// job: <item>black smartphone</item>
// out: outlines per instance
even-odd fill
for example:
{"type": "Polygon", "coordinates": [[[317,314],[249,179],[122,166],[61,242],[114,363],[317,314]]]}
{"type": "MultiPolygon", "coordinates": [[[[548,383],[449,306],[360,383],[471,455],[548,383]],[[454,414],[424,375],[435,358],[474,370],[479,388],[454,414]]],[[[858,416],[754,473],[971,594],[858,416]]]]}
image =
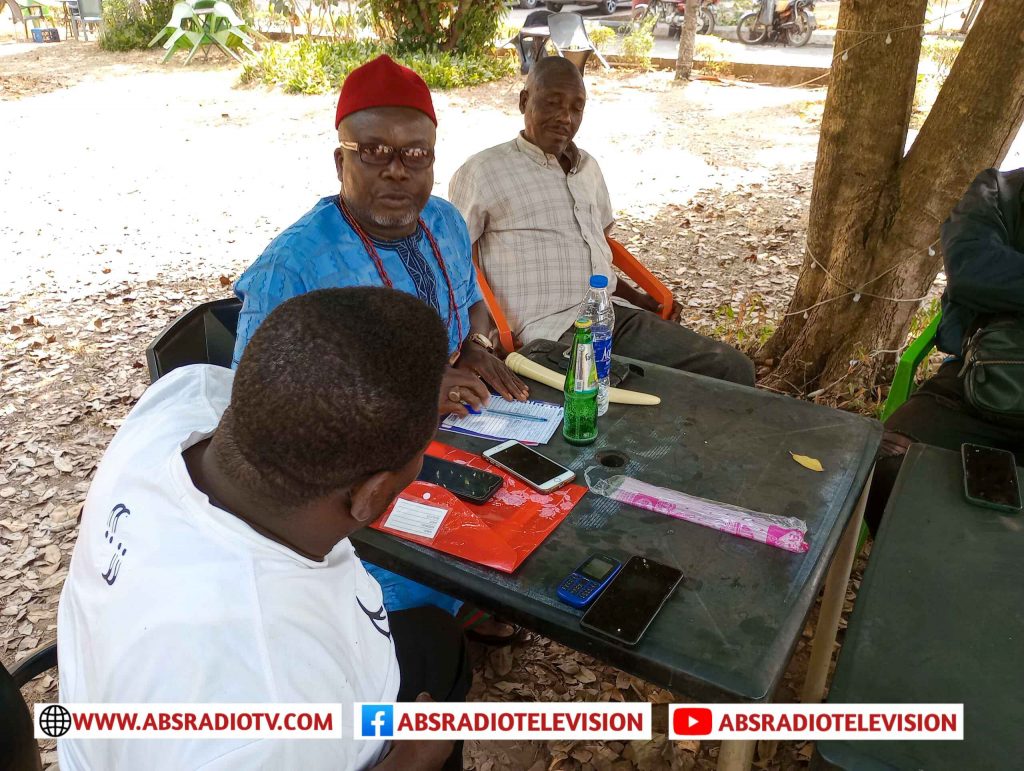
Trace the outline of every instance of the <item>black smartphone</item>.
{"type": "Polygon", "coordinates": [[[978,505],[1009,512],[1019,512],[1022,506],[1015,457],[1011,452],[968,443],[964,443],[961,447],[964,476],[965,495],[967,500],[978,505]]]}
{"type": "Polygon", "coordinates": [[[581,626],[617,640],[626,645],[636,645],[682,579],[682,571],[645,558],[634,556],[628,561],[581,619],[581,626]]]}
{"type": "Polygon", "coordinates": [[[489,500],[501,486],[503,481],[500,476],[461,464],[441,459],[428,455],[424,455],[423,468],[416,479],[443,487],[459,497],[474,503],[481,504],[489,500]]]}

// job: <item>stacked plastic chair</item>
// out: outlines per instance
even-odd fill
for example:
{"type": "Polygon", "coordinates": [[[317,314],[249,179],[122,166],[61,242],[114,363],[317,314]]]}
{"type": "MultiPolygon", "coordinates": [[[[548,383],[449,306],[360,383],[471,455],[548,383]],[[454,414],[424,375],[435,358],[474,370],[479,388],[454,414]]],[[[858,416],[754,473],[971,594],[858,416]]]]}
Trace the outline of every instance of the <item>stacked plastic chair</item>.
{"type": "Polygon", "coordinates": [[[149,44],[151,48],[164,39],[163,47],[167,51],[162,61],[166,63],[177,49],[189,49],[185,64],[189,64],[201,47],[205,50],[204,58],[208,56],[210,47],[215,46],[235,61],[242,61],[236,49],[241,49],[251,55],[255,55],[252,39],[247,32],[244,20],[223,0],[193,0],[193,2],[179,2],[174,5],[171,19],[149,44]]]}

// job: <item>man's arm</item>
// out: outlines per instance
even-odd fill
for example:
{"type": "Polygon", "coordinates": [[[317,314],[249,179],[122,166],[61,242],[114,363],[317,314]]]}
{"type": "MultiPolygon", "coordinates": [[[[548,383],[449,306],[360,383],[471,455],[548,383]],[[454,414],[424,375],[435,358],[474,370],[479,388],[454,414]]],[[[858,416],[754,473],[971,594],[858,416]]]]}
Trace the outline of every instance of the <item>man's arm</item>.
{"type": "MultiPolygon", "coordinates": [[[[950,300],[977,312],[1024,312],[1024,254],[1013,247],[1004,214],[1001,209],[998,172],[989,168],[977,176],[941,228],[942,245],[950,300]]],[[[1019,199],[1012,205],[1021,206],[1019,199]]]]}

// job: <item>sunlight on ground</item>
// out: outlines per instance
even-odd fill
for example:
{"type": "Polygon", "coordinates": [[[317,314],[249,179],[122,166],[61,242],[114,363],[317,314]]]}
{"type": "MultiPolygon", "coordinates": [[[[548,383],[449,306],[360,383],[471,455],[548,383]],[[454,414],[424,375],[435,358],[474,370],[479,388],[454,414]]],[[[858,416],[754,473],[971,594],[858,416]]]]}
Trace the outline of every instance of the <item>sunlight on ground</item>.
{"type": "MultiPolygon", "coordinates": [[[[127,277],[150,279],[172,266],[195,266],[230,274],[252,261],[272,237],[322,197],[338,189],[332,160],[334,95],[307,97],[236,87],[237,72],[225,69],[144,68],[105,65],[95,77],[69,88],[0,104],[0,123],[14,136],[31,137],[34,145],[54,152],[6,154],[0,161],[0,184],[18,193],[5,199],[7,217],[0,228],[8,267],[0,278],[0,292],[47,285],[71,288],[80,296],[127,277]]],[[[648,217],[668,204],[685,204],[697,191],[708,188],[727,191],[813,159],[815,143],[798,111],[818,92],[760,87],[733,87],[701,82],[677,89],[666,72],[641,75],[589,75],[591,95],[578,143],[600,161],[619,214],[648,217]],[[771,142],[738,164],[729,132],[744,134],[769,130],[784,148],[794,129],[804,130],[793,149],[773,150],[771,142]]],[[[435,194],[445,196],[450,175],[472,153],[513,138],[523,125],[517,104],[519,82],[514,80],[436,96],[440,122],[435,194]]]]}

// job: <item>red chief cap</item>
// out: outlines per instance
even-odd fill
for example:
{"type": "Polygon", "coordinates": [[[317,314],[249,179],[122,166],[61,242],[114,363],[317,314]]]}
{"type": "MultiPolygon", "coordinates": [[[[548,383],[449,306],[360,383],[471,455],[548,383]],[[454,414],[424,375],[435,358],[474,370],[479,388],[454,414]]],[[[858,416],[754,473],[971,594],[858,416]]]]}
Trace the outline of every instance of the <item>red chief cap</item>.
{"type": "Polygon", "coordinates": [[[382,55],[350,72],[342,85],[337,108],[335,125],[336,129],[345,117],[362,110],[379,107],[408,107],[422,112],[427,115],[436,127],[437,121],[429,89],[423,79],[413,70],[398,64],[387,55],[382,55]]]}

